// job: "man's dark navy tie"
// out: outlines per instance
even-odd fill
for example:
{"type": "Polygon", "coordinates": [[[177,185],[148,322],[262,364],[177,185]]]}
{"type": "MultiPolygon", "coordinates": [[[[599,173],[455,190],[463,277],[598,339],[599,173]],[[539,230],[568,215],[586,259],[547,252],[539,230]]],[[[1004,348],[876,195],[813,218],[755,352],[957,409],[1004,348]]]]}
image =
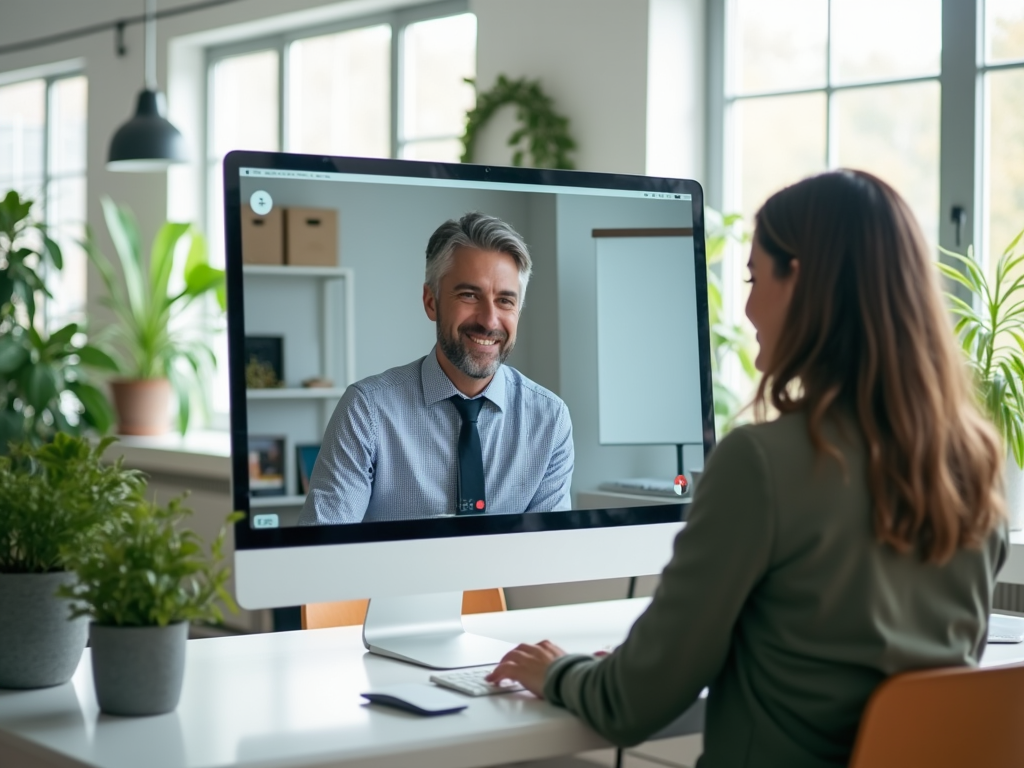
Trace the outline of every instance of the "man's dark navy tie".
{"type": "Polygon", "coordinates": [[[458,469],[459,497],[457,502],[456,515],[485,513],[486,504],[484,474],[481,444],[477,424],[478,417],[484,398],[480,397],[470,400],[455,394],[450,399],[461,415],[462,421],[458,443],[458,469]]]}

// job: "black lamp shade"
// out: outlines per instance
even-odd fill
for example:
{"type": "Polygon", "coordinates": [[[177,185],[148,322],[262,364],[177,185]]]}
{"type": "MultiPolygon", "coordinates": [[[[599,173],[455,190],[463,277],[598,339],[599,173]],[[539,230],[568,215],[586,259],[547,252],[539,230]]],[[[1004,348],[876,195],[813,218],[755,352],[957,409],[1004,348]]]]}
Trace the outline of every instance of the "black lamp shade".
{"type": "Polygon", "coordinates": [[[121,171],[157,171],[165,169],[170,164],[188,162],[183,135],[163,116],[163,94],[157,91],[143,90],[139,95],[136,114],[118,129],[111,142],[108,155],[107,169],[121,171]]]}

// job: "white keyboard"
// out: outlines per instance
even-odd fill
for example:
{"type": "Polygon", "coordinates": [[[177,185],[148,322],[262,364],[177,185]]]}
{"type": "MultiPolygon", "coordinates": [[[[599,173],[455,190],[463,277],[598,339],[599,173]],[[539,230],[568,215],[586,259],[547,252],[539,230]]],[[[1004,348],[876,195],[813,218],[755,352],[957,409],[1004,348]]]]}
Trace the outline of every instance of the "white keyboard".
{"type": "Polygon", "coordinates": [[[430,681],[436,684],[470,696],[479,696],[514,692],[524,690],[523,686],[515,682],[506,680],[497,685],[488,682],[484,679],[496,667],[488,666],[454,670],[450,671],[437,673],[430,676],[430,681]]]}
{"type": "Polygon", "coordinates": [[[1019,643],[1024,641],[1024,618],[1014,616],[998,614],[990,614],[987,642],[992,643],[1019,643]]]}

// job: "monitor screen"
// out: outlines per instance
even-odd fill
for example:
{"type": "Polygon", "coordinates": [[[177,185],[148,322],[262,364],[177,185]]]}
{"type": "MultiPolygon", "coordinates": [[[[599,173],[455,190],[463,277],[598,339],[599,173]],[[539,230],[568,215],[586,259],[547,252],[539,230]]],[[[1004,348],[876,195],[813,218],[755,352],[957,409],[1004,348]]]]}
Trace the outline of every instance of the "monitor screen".
{"type": "Polygon", "coordinates": [[[714,442],[701,188],[694,181],[605,174],[254,152],[231,152],[224,164],[233,481],[236,508],[249,512],[236,529],[236,546],[243,549],[677,522],[684,516],[688,494],[610,505],[608,498],[628,497],[628,483],[693,478],[714,442]],[[625,482],[619,496],[599,493],[608,483],[625,482]],[[439,265],[432,276],[426,273],[431,247],[439,265]]]}

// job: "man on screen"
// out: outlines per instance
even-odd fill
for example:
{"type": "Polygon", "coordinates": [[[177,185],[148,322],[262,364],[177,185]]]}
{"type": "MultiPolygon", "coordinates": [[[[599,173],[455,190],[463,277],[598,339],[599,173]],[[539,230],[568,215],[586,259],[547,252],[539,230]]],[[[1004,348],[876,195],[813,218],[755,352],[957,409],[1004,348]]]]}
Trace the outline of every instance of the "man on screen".
{"type": "Polygon", "coordinates": [[[532,267],[527,245],[513,228],[497,218],[475,212],[440,225],[427,244],[423,305],[427,315],[436,325],[437,345],[423,358],[357,382],[347,389],[328,424],[299,523],[305,525],[390,521],[446,516],[569,510],[574,454],[568,407],[555,395],[504,364],[515,343],[517,326],[532,267]]]}

